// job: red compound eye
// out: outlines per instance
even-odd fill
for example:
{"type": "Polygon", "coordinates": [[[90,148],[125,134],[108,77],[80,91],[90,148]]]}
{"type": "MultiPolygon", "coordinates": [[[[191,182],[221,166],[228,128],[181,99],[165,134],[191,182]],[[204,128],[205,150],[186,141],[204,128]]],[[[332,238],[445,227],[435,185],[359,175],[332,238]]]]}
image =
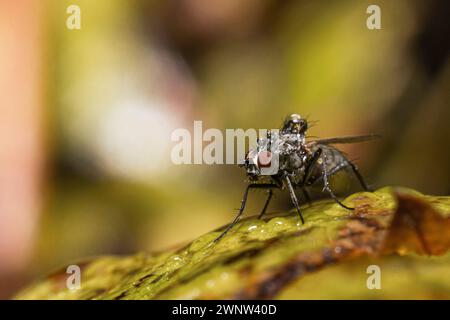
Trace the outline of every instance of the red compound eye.
{"type": "Polygon", "coordinates": [[[272,153],[268,151],[261,151],[258,155],[258,166],[263,168],[272,166],[271,165],[272,155],[272,153]]]}

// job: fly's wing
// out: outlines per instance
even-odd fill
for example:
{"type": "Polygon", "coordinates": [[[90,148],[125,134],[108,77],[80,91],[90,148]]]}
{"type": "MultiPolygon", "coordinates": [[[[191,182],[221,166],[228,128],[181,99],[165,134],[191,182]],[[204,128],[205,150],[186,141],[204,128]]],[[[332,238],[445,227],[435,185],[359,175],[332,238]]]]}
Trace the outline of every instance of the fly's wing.
{"type": "Polygon", "coordinates": [[[364,142],[374,140],[380,138],[381,138],[381,136],[376,134],[370,134],[368,135],[353,136],[349,136],[330,138],[319,139],[313,140],[308,142],[308,146],[319,145],[345,144],[356,143],[364,142]]]}

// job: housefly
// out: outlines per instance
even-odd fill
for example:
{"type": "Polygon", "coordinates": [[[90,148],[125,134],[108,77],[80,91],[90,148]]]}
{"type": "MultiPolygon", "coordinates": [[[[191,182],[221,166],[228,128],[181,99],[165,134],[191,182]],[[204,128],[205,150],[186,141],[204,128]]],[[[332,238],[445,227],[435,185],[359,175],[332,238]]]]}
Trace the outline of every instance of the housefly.
{"type": "Polygon", "coordinates": [[[308,121],[297,114],[292,114],[286,118],[280,130],[268,130],[265,138],[257,140],[256,148],[248,152],[242,165],[245,169],[249,182],[244,192],[239,211],[232,222],[215,241],[219,241],[233,226],[243,214],[249,191],[253,189],[263,189],[268,190],[268,196],[258,218],[262,218],[266,211],[272,198],[274,189],[287,190],[291,200],[302,222],[304,222],[299,203],[295,190],[301,190],[305,198],[310,202],[310,197],[306,188],[318,182],[323,182],[323,191],[328,193],[330,197],[342,207],[349,210],[355,209],[343,204],[334,193],[330,187],[329,178],[341,170],[350,168],[364,190],[370,190],[355,164],[333,145],[368,141],[378,137],[377,135],[350,136],[311,140],[307,142],[306,135],[308,128],[308,121]]]}

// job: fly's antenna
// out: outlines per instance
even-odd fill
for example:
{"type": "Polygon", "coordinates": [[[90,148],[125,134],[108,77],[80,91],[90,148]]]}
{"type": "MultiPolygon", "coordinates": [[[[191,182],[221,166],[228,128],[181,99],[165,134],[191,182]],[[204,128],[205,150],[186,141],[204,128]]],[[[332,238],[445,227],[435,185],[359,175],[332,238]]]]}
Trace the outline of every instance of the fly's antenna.
{"type": "Polygon", "coordinates": [[[309,129],[315,127],[319,121],[320,120],[307,120],[308,124],[308,127],[309,129]]]}

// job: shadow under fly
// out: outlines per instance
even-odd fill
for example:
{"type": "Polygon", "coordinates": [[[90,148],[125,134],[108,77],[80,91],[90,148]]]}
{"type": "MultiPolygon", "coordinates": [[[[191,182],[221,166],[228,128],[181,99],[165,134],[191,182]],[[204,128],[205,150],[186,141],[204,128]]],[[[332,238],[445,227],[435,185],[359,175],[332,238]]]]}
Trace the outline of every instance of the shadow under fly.
{"type": "Polygon", "coordinates": [[[250,182],[245,189],[239,211],[235,218],[215,241],[219,241],[238,221],[244,211],[249,191],[253,189],[268,189],[268,196],[258,218],[262,218],[266,212],[273,195],[273,189],[288,190],[292,202],[298,213],[300,219],[304,224],[304,219],[301,212],[299,202],[294,190],[299,189],[307,200],[311,201],[307,188],[318,182],[323,182],[323,191],[328,193],[332,199],[344,208],[350,210],[354,209],[343,204],[338,198],[330,187],[329,177],[346,168],[351,169],[363,189],[370,190],[363,177],[358,170],[357,166],[353,163],[340,151],[331,145],[362,142],[380,137],[374,134],[368,135],[329,138],[306,141],[306,133],[308,129],[308,121],[297,114],[292,114],[286,118],[279,132],[268,130],[265,138],[257,140],[256,148],[248,152],[242,165],[245,169],[250,182]]]}

